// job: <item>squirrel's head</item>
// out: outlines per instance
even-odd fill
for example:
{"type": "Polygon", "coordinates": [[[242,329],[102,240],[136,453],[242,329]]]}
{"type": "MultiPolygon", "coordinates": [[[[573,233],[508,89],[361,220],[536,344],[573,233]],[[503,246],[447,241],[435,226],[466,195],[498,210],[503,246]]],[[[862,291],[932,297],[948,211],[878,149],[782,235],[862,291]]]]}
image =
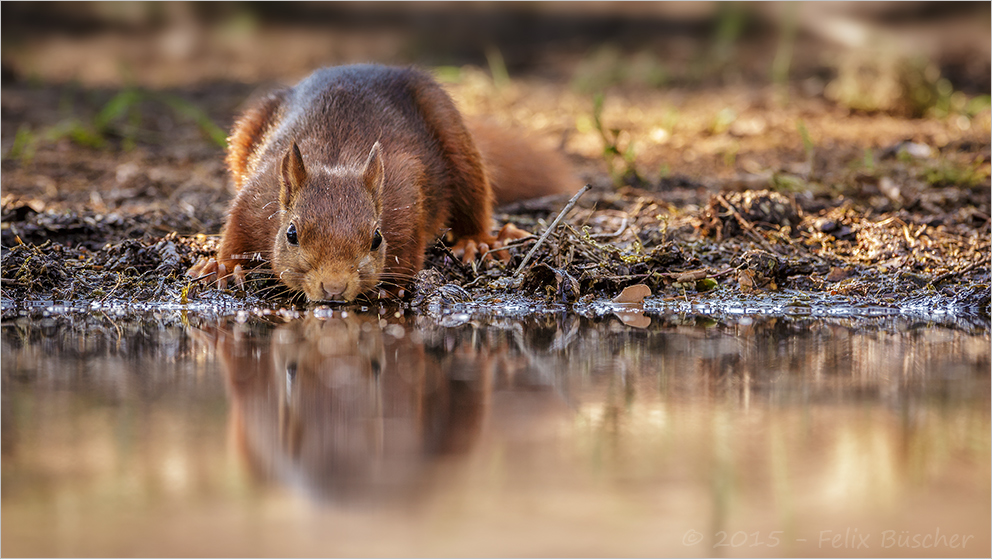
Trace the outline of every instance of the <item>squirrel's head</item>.
{"type": "Polygon", "coordinates": [[[380,229],[382,208],[382,190],[385,174],[381,145],[376,142],[362,166],[343,166],[329,167],[312,164],[308,167],[295,141],[282,158],[279,169],[280,193],[280,228],[276,236],[272,266],[277,277],[290,288],[304,292],[310,301],[351,301],[377,284],[385,262],[386,242],[380,229]]]}

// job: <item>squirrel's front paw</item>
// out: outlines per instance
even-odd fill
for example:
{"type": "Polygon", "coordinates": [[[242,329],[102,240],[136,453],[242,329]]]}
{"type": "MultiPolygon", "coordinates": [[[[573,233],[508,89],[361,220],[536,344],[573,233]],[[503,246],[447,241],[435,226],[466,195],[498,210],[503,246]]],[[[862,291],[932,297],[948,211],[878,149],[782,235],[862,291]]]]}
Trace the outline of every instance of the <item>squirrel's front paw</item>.
{"type": "Polygon", "coordinates": [[[456,257],[460,257],[463,263],[470,262],[480,255],[483,260],[492,257],[492,253],[496,253],[498,258],[505,263],[510,260],[509,252],[505,250],[500,250],[506,242],[523,238],[530,236],[530,233],[518,228],[512,224],[508,223],[502,227],[496,237],[485,235],[460,239],[452,248],[452,252],[456,257]]]}
{"type": "Polygon", "coordinates": [[[213,258],[208,259],[204,257],[188,270],[186,275],[196,281],[216,282],[216,286],[220,289],[227,289],[229,278],[233,277],[235,283],[238,288],[243,290],[245,283],[245,273],[241,265],[232,260],[224,262],[219,262],[213,258]]]}
{"type": "Polygon", "coordinates": [[[501,247],[505,242],[525,238],[532,235],[528,232],[517,227],[511,223],[506,223],[500,230],[496,238],[496,243],[501,247]]]}
{"type": "Polygon", "coordinates": [[[496,240],[491,237],[484,237],[480,236],[475,238],[462,238],[456,244],[451,247],[452,254],[466,264],[474,260],[480,254],[485,258],[489,251],[489,242],[496,240]]]}

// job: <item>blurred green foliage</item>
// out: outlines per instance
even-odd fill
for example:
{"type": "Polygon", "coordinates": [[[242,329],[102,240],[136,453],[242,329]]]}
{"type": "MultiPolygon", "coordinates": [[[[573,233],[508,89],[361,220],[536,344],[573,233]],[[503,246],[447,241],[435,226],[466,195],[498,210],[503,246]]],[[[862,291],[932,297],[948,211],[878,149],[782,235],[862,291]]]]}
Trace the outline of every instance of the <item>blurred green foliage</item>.
{"type": "Polygon", "coordinates": [[[935,186],[954,186],[968,188],[988,187],[989,171],[979,162],[963,163],[940,158],[936,163],[929,166],[923,171],[923,178],[929,184],[935,186]]]}
{"type": "Polygon", "coordinates": [[[602,92],[613,86],[630,86],[635,85],[659,88],[669,83],[669,74],[665,66],[657,56],[649,50],[644,50],[631,54],[626,54],[613,44],[605,44],[600,46],[579,62],[573,74],[571,86],[577,92],[586,94],[602,92]]]}
{"type": "Polygon", "coordinates": [[[607,128],[602,117],[606,97],[602,94],[596,94],[593,99],[593,123],[595,128],[599,133],[604,143],[603,156],[614,187],[618,188],[626,184],[639,184],[645,181],[636,170],[635,161],[635,142],[620,128],[607,128]]]}
{"type": "Polygon", "coordinates": [[[32,161],[39,145],[67,139],[78,145],[93,149],[107,149],[109,137],[117,136],[121,138],[120,148],[128,152],[136,146],[141,131],[142,113],[142,104],[146,102],[158,103],[169,107],[173,113],[194,123],[211,142],[222,148],[226,147],[226,133],[200,108],[176,95],[148,91],[130,86],[113,97],[90,119],[81,119],[75,115],[71,105],[72,87],[63,95],[60,105],[60,113],[67,115],[54,125],[35,132],[26,124],[19,127],[12,145],[4,158],[18,159],[25,163],[32,161]]]}
{"type": "Polygon", "coordinates": [[[880,49],[863,52],[850,52],[833,64],[837,75],[826,87],[825,95],[840,105],[856,111],[899,114],[915,118],[945,118],[958,115],[970,118],[990,107],[990,95],[979,95],[970,97],[961,91],[956,91],[950,81],[941,75],[940,67],[931,61],[919,56],[908,56],[880,49]]]}

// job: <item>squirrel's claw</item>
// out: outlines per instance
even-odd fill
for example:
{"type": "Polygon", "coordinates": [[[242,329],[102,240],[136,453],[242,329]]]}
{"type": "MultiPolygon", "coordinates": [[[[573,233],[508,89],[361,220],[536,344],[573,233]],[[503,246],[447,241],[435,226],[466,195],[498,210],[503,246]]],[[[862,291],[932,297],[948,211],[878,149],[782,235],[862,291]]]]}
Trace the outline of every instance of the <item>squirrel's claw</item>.
{"type": "Polygon", "coordinates": [[[506,242],[526,238],[532,234],[517,227],[511,223],[507,223],[502,227],[497,235],[496,239],[492,244],[492,251],[497,251],[498,257],[503,263],[508,263],[510,259],[510,253],[506,250],[501,250],[506,242]]]}
{"type": "Polygon", "coordinates": [[[241,291],[245,291],[245,273],[241,265],[239,264],[234,266],[233,275],[236,287],[241,291]]]}
{"type": "Polygon", "coordinates": [[[452,248],[452,254],[466,264],[474,260],[478,253],[478,246],[475,239],[467,238],[462,238],[452,248]]]}
{"type": "Polygon", "coordinates": [[[497,235],[497,241],[501,245],[507,241],[511,240],[515,240],[531,236],[531,233],[528,232],[517,227],[511,223],[507,223],[502,227],[497,235]]]}
{"type": "Polygon", "coordinates": [[[232,272],[228,273],[228,266],[222,262],[218,262],[215,258],[202,258],[187,271],[186,275],[196,282],[202,281],[215,282],[216,287],[223,290],[227,289],[229,279],[233,277],[236,286],[240,289],[244,290],[245,280],[245,273],[240,264],[234,265],[232,272]]]}
{"type": "Polygon", "coordinates": [[[187,276],[195,280],[199,280],[204,273],[203,273],[208,261],[207,257],[201,257],[186,273],[187,276]]]}
{"type": "Polygon", "coordinates": [[[228,277],[227,268],[225,264],[221,263],[216,263],[217,275],[217,287],[222,290],[226,290],[228,285],[228,277]]]}

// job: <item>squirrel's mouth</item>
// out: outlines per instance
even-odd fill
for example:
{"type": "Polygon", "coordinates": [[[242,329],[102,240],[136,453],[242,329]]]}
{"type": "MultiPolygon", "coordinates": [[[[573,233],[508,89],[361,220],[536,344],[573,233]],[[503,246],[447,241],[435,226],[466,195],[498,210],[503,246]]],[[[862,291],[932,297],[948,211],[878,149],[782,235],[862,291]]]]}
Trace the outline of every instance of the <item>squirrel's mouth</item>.
{"type": "Polygon", "coordinates": [[[304,290],[307,300],[312,303],[328,304],[341,305],[350,303],[354,301],[357,295],[350,295],[346,292],[340,293],[328,293],[323,290],[319,289],[308,289],[304,290]]]}

